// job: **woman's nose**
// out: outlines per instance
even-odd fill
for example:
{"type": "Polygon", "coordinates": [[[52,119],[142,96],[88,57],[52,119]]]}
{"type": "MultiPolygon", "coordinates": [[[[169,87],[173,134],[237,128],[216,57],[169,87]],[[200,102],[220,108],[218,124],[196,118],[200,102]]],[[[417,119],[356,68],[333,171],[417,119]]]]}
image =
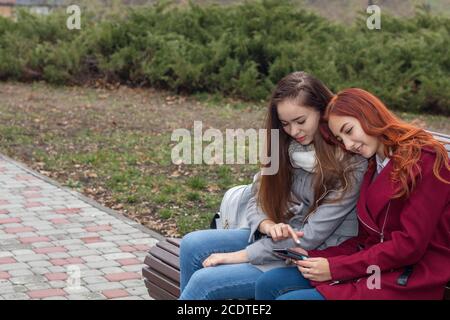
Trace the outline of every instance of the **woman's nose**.
{"type": "Polygon", "coordinates": [[[291,134],[292,136],[297,137],[300,135],[301,131],[301,129],[299,125],[292,125],[291,130],[291,134]]]}
{"type": "Polygon", "coordinates": [[[343,139],[344,147],[345,145],[346,150],[352,150],[352,149],[354,145],[354,144],[351,140],[345,139],[343,139]]]}

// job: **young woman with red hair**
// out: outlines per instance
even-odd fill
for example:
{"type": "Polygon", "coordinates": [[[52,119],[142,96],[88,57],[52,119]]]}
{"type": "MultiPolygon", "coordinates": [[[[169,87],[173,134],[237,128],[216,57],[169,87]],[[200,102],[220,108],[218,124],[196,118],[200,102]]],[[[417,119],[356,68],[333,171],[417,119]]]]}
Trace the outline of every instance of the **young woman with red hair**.
{"type": "Polygon", "coordinates": [[[313,296],[310,291],[317,291],[326,299],[442,299],[445,285],[450,279],[450,171],[449,158],[444,146],[424,130],[405,123],[393,115],[377,97],[361,89],[353,88],[341,91],[331,99],[325,115],[330,131],[330,139],[350,152],[361,155],[369,160],[369,167],[363,181],[357,206],[358,219],[360,223],[359,235],[336,246],[321,250],[303,251],[310,256],[307,260],[296,261],[297,268],[272,270],[261,276],[256,285],[256,299],[301,299],[313,296]],[[304,286],[303,290],[284,289],[304,286]],[[314,289],[308,288],[305,283],[312,285],[314,289]]]}

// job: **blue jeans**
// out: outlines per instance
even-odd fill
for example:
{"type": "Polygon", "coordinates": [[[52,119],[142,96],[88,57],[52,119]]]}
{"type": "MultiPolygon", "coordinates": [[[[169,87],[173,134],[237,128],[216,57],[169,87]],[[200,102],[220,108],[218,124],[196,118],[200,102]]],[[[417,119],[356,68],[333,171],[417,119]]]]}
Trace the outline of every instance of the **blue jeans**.
{"type": "Polygon", "coordinates": [[[279,268],[270,270],[262,274],[257,281],[255,288],[255,300],[261,300],[324,300],[324,297],[315,289],[311,286],[309,280],[305,279],[297,268],[298,267],[289,267],[285,268],[279,268]]]}
{"type": "Polygon", "coordinates": [[[239,251],[247,247],[250,233],[249,229],[221,230],[205,230],[197,231],[187,234],[182,240],[180,247],[180,287],[181,291],[180,300],[193,300],[206,299],[210,300],[235,299],[254,299],[256,282],[263,272],[249,263],[231,264],[220,265],[203,269],[202,262],[213,253],[219,253],[239,251]]]}

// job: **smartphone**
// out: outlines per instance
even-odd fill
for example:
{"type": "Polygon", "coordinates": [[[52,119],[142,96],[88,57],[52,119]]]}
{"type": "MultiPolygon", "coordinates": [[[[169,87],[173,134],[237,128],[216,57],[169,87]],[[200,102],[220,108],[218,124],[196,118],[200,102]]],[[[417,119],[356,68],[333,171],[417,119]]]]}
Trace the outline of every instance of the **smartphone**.
{"type": "Polygon", "coordinates": [[[288,248],[284,248],[286,249],[273,249],[273,253],[276,255],[285,259],[301,260],[305,260],[309,257],[298,252],[288,248]]]}

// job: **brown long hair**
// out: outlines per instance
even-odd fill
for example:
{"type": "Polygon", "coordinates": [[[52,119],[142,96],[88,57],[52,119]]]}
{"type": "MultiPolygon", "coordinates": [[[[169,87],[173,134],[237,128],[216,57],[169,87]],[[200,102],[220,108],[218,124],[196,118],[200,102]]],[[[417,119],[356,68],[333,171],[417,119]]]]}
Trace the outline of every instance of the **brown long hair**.
{"type": "MultiPolygon", "coordinates": [[[[266,151],[267,156],[271,157],[271,129],[279,129],[279,143],[275,144],[279,147],[279,169],[275,175],[261,175],[258,197],[258,202],[261,208],[270,219],[276,222],[283,222],[290,217],[288,210],[288,202],[293,200],[291,196],[291,189],[293,181],[293,169],[290,162],[288,148],[292,139],[283,129],[277,111],[278,104],[286,100],[293,100],[300,106],[312,108],[320,112],[321,117],[323,116],[327,105],[333,96],[332,92],[319,80],[304,72],[294,72],[281,79],[272,93],[266,116],[266,128],[267,132],[266,151]]],[[[329,200],[323,199],[326,191],[334,188],[338,185],[345,186],[339,198],[332,201],[340,200],[347,189],[351,187],[350,172],[346,172],[345,166],[351,156],[343,151],[339,146],[328,143],[321,134],[328,134],[326,122],[321,120],[314,138],[314,143],[318,164],[315,169],[314,188],[314,201],[309,210],[307,217],[316,210],[319,205],[329,200]]],[[[270,167],[270,163],[261,167],[270,167]]]]}
{"type": "MultiPolygon", "coordinates": [[[[364,132],[369,135],[378,138],[380,142],[384,145],[384,155],[390,157],[393,164],[393,168],[390,179],[394,183],[399,183],[393,198],[408,197],[416,184],[416,179],[420,174],[420,168],[418,164],[421,154],[421,150],[424,146],[433,149],[436,153],[436,158],[433,167],[433,172],[437,179],[445,183],[450,183],[444,179],[439,173],[443,165],[450,171],[449,157],[446,150],[442,143],[433,138],[431,134],[422,129],[409,124],[399,119],[392,113],[387,108],[376,96],[362,89],[356,88],[349,88],[341,91],[331,100],[324,119],[329,119],[330,115],[354,117],[359,121],[364,132]],[[392,154],[387,153],[391,150],[392,154]]],[[[369,166],[374,166],[374,161],[372,158],[369,166]]],[[[336,138],[334,142],[342,145],[336,138]]]]}

